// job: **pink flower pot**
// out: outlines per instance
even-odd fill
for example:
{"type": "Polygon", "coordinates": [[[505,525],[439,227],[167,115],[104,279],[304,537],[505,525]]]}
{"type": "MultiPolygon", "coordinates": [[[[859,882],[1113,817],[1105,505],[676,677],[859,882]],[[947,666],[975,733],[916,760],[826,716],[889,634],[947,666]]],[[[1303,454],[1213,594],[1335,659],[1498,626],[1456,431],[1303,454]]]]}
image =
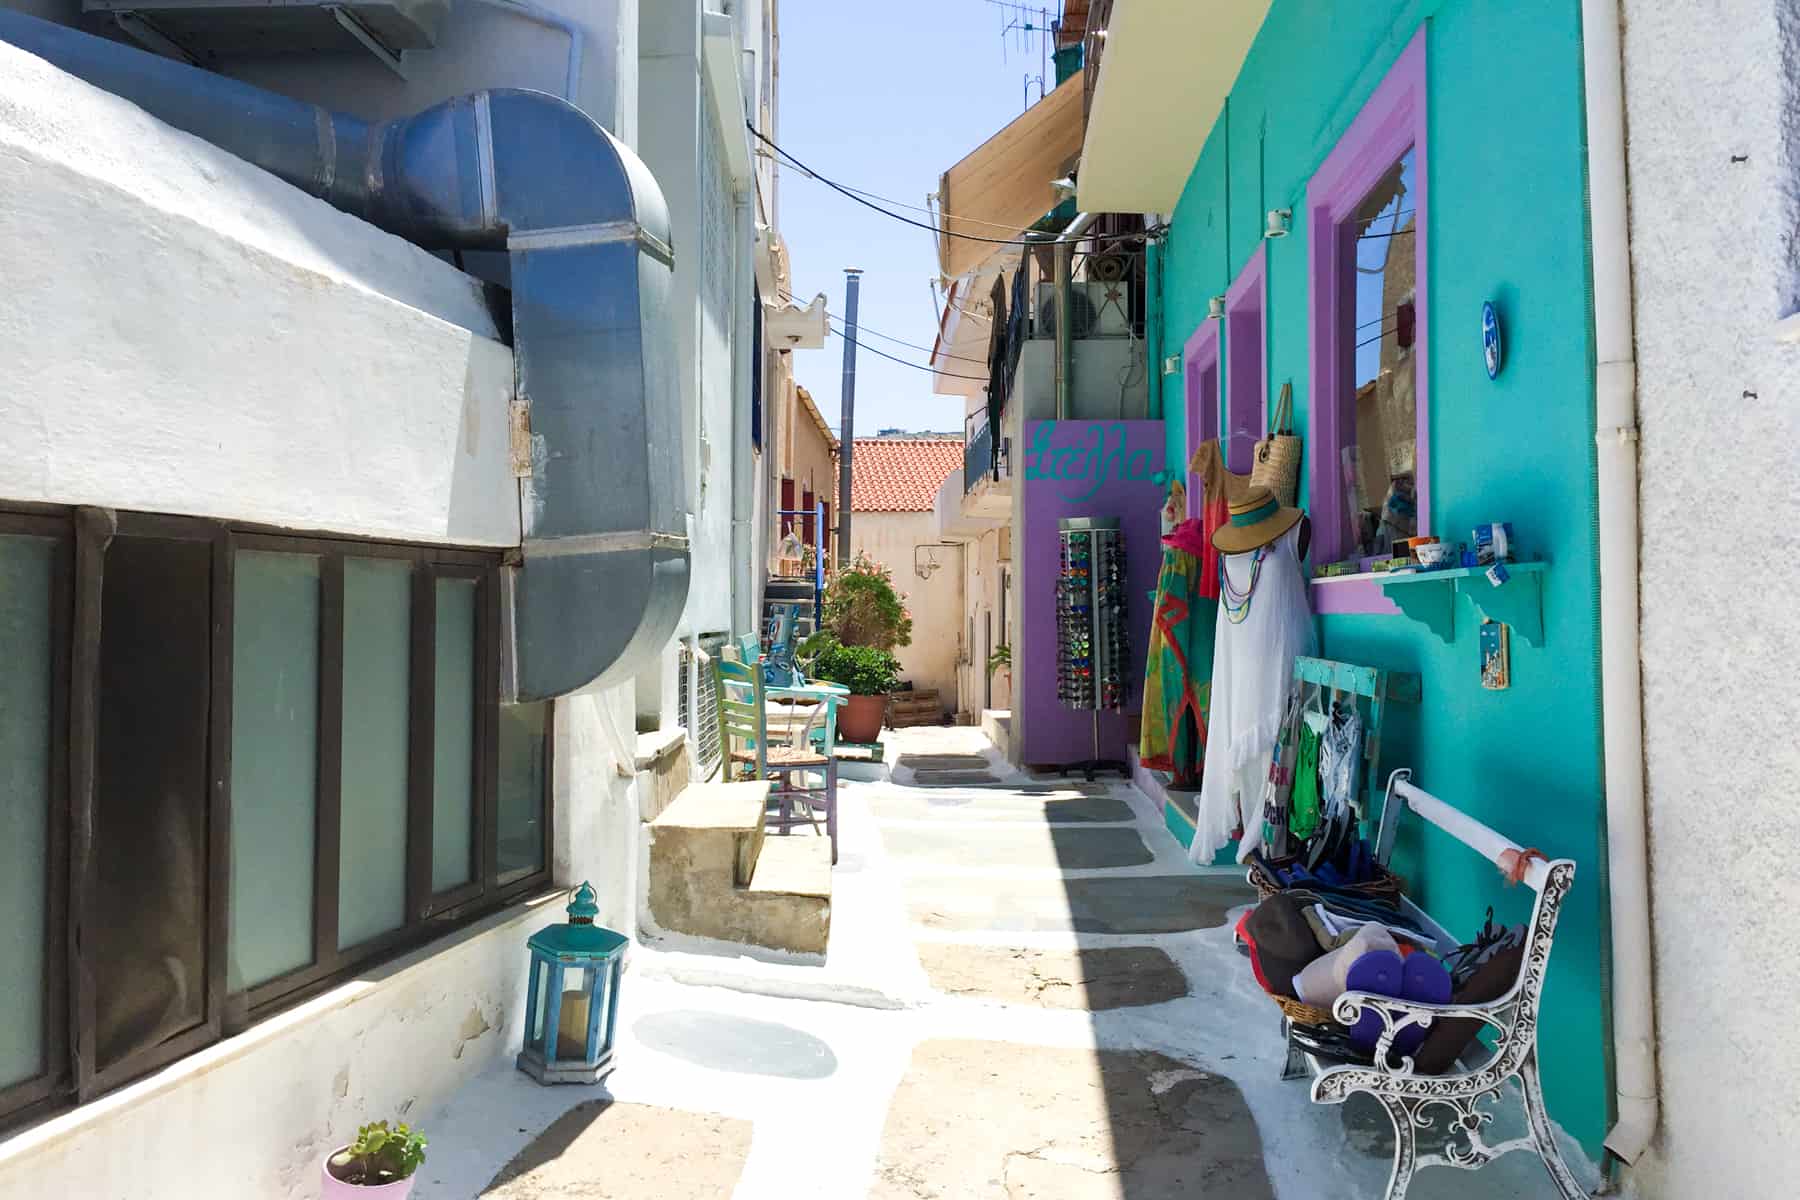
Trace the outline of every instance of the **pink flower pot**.
{"type": "Polygon", "coordinates": [[[322,1185],[320,1194],[321,1200],[403,1200],[410,1195],[416,1180],[416,1175],[390,1183],[374,1186],[366,1186],[348,1183],[338,1179],[331,1173],[328,1164],[330,1159],[345,1148],[341,1147],[329,1153],[321,1164],[322,1185]]]}

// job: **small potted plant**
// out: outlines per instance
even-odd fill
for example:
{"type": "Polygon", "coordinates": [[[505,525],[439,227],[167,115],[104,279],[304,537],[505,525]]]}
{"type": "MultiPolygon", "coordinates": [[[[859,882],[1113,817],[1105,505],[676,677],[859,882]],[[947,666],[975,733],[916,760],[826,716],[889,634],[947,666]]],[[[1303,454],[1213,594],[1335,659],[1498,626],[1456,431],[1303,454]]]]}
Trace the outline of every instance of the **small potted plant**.
{"type": "Polygon", "coordinates": [[[892,652],[872,646],[847,646],[828,636],[811,640],[814,655],[809,673],[812,677],[844,685],[851,693],[838,716],[837,734],[841,740],[856,743],[872,743],[878,739],[884,719],[888,694],[896,688],[898,681],[898,663],[892,652]]]}
{"type": "Polygon", "coordinates": [[[1004,642],[994,648],[987,661],[986,667],[990,685],[995,675],[1004,676],[1009,694],[1011,679],[1011,661],[1010,646],[1004,642]]]}
{"type": "Polygon", "coordinates": [[[403,1123],[390,1127],[386,1120],[360,1126],[355,1142],[328,1155],[323,1167],[322,1200],[404,1200],[413,1190],[415,1172],[425,1159],[426,1140],[418,1131],[403,1123]]]}

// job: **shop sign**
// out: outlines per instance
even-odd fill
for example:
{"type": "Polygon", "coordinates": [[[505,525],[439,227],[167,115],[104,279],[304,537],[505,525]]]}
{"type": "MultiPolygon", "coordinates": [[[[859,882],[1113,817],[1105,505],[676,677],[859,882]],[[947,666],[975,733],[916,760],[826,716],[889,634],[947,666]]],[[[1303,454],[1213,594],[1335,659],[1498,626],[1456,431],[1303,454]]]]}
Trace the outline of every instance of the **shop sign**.
{"type": "Polygon", "coordinates": [[[1057,490],[1068,502],[1079,502],[1093,497],[1109,480],[1155,484],[1157,473],[1151,448],[1128,449],[1128,428],[1123,422],[1098,422],[1086,424],[1084,433],[1076,423],[1044,421],[1037,426],[1025,460],[1025,480],[1054,480],[1064,485],[1057,490]],[[1074,431],[1074,439],[1055,448],[1051,444],[1052,432],[1074,431]]]}

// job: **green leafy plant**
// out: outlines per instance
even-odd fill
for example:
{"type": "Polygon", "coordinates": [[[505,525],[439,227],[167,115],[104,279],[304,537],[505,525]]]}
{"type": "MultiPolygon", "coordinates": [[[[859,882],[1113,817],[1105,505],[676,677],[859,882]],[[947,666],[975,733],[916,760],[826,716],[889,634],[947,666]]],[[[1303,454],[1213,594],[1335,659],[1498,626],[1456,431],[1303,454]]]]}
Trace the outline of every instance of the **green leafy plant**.
{"type": "Polygon", "coordinates": [[[427,1141],[420,1133],[403,1122],[390,1129],[389,1123],[384,1120],[360,1126],[354,1143],[331,1157],[328,1164],[333,1176],[343,1182],[363,1186],[380,1186],[410,1177],[424,1161],[427,1141]]]}
{"type": "Polygon", "coordinates": [[[833,573],[828,583],[823,600],[823,626],[843,646],[871,646],[886,651],[911,644],[912,621],[901,593],[893,586],[891,570],[859,554],[851,563],[833,573]]]}
{"type": "Polygon", "coordinates": [[[895,690],[898,683],[899,663],[891,652],[874,646],[846,645],[832,638],[815,636],[807,641],[813,656],[808,674],[815,678],[842,684],[854,695],[884,695],[895,690]]]}
{"type": "Polygon", "coordinates": [[[1011,669],[1012,661],[1009,644],[1002,643],[993,649],[987,661],[986,668],[989,677],[1002,668],[1011,669]]]}

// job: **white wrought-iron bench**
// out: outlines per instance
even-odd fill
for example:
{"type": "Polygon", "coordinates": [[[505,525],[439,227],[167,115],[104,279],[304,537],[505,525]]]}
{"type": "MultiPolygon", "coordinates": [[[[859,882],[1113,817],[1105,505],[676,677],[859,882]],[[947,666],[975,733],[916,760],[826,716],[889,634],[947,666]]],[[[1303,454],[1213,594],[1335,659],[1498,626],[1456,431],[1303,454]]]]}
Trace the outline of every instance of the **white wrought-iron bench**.
{"type": "MultiPolygon", "coordinates": [[[[1289,1036],[1289,1074],[1310,1074],[1313,1102],[1340,1105],[1353,1093],[1366,1093],[1382,1105],[1395,1129],[1395,1151],[1386,1200],[1402,1200],[1418,1167],[1443,1166],[1472,1170],[1514,1150],[1535,1150],[1564,1200],[1582,1200],[1587,1196],[1559,1152],[1541,1092],[1537,1051],[1537,1036],[1542,988],[1560,906],[1570,890],[1576,865],[1568,860],[1524,859],[1524,849],[1412,783],[1410,770],[1400,769],[1390,775],[1374,852],[1384,865],[1391,853],[1401,812],[1409,809],[1504,869],[1523,862],[1523,880],[1536,894],[1518,976],[1500,998],[1481,1004],[1427,1004],[1358,992],[1346,992],[1333,1004],[1334,1019],[1349,1027],[1371,1012],[1382,1024],[1371,1065],[1347,1065],[1300,1046],[1284,1020],[1284,1033],[1289,1036]],[[1409,1027],[1428,1029],[1436,1020],[1474,1019],[1492,1030],[1492,1043],[1476,1039],[1449,1071],[1433,1075],[1415,1074],[1413,1057],[1390,1055],[1395,1036],[1409,1027]],[[1507,1082],[1517,1077],[1529,1135],[1490,1145],[1480,1131],[1494,1116],[1480,1107],[1498,1101],[1507,1082]],[[1449,1140],[1441,1153],[1419,1155],[1416,1133],[1434,1128],[1440,1114],[1448,1119],[1449,1140]]],[[[1440,955],[1453,950],[1460,941],[1404,896],[1400,904],[1437,942],[1440,955]]]]}

